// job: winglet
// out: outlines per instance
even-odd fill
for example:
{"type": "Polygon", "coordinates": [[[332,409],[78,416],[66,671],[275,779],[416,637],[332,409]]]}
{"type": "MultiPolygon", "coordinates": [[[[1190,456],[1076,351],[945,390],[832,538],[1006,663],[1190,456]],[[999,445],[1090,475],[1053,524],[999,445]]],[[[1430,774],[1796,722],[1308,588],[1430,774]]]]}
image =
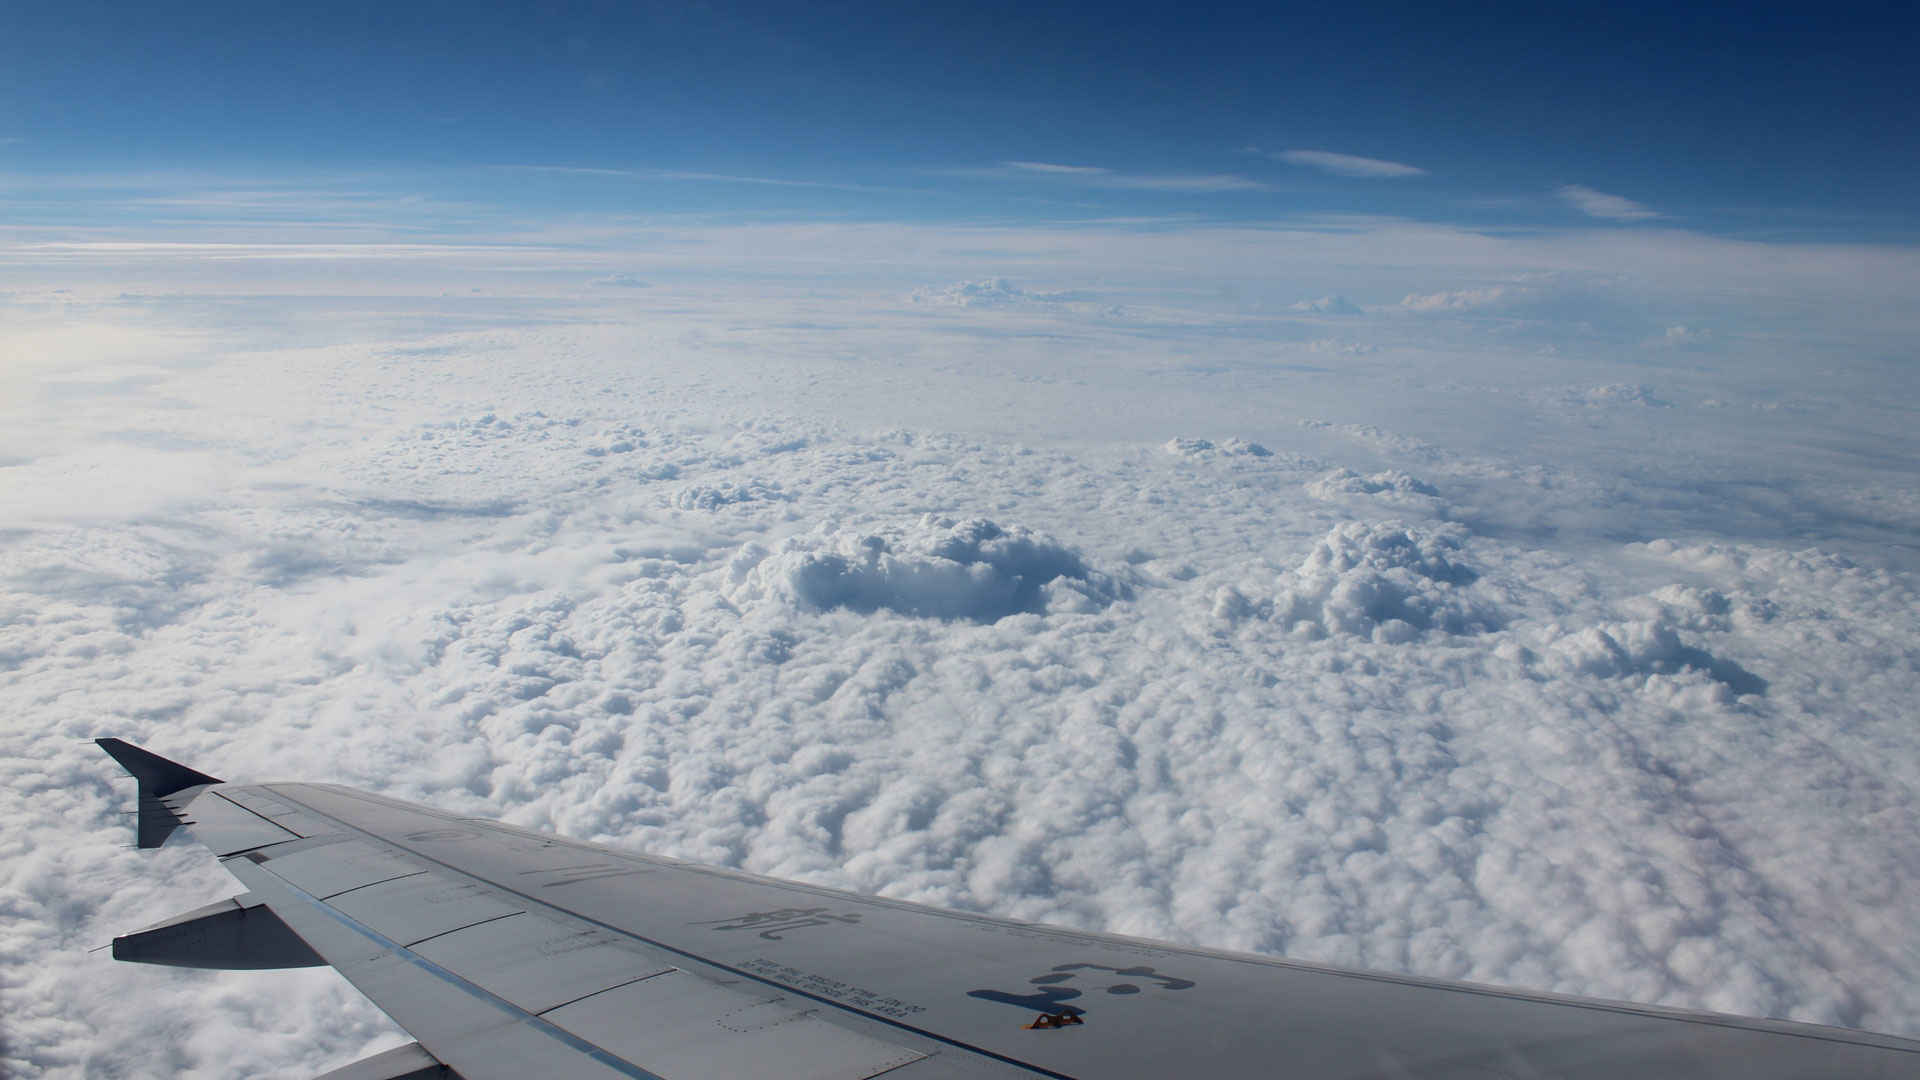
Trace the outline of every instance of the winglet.
{"type": "Polygon", "coordinates": [[[224,782],[117,738],[96,738],[96,743],[139,782],[141,794],[161,798],[192,786],[224,782]]]}
{"type": "Polygon", "coordinates": [[[224,782],[116,738],[97,738],[96,743],[138,781],[138,804],[137,847],[157,849],[182,821],[178,809],[162,800],[186,789],[224,782]]]}

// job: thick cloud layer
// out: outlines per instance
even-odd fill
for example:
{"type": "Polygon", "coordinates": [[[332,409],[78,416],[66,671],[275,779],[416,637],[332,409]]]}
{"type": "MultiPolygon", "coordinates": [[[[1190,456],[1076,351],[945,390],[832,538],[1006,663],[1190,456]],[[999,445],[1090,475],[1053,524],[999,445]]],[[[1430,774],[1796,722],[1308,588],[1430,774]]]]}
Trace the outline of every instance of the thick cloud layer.
{"type": "MultiPolygon", "coordinates": [[[[1690,430],[1777,447],[1782,414],[1719,408],[1656,385],[1668,408],[1587,408],[1527,395],[1424,386],[1401,399],[1405,420],[1327,407],[1312,395],[1333,373],[1280,371],[1267,353],[1232,369],[1241,391],[1190,389],[1215,376],[1116,351],[1124,379],[1060,349],[1077,322],[1029,353],[1000,338],[883,339],[882,359],[853,361],[775,318],[730,310],[623,329],[523,327],[62,373],[99,396],[6,414],[32,441],[5,469],[11,526],[0,537],[0,938],[8,1076],[307,1076],[403,1037],[331,973],[220,974],[133,968],[84,951],[118,933],[233,892],[224,872],[190,847],[128,851],[131,788],[86,739],[116,733],[226,777],[334,780],[606,842],[965,909],[1388,970],[1911,1032],[1920,1031],[1920,951],[1909,900],[1920,888],[1920,734],[1909,721],[1920,677],[1920,598],[1907,571],[1797,540],[1806,530],[1683,441],[1690,430]],[[1437,399],[1517,409],[1560,441],[1420,427],[1437,399]],[[922,422],[930,397],[964,404],[979,424],[950,433],[922,422]],[[1107,441],[1047,437],[1110,413],[1130,419],[1107,441]]],[[[1537,376],[1540,387],[1639,385],[1570,368],[1537,376]]],[[[1851,522],[1902,522],[1905,504],[1861,495],[1851,522]]],[[[1783,449],[1764,462],[1813,483],[1820,467],[1783,449]]]]}

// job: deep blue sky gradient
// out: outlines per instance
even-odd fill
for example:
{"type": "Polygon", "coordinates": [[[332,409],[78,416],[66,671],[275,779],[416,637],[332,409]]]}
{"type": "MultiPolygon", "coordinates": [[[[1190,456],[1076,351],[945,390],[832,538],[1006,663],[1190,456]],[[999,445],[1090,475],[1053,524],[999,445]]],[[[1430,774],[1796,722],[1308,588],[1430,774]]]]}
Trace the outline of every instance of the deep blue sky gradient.
{"type": "Polygon", "coordinates": [[[1553,192],[1572,183],[1631,198],[1689,229],[1818,238],[1905,238],[1912,224],[1920,146],[1915,130],[1917,18],[1903,5],[1475,5],[1466,14],[1427,4],[1238,9],[977,3],[929,12],[882,5],[374,4],[75,4],[0,13],[0,140],[0,173],[31,177],[189,170],[290,183],[303,176],[380,172],[442,195],[516,204],[526,209],[602,208],[936,219],[1055,219],[1130,212],[1244,220],[1304,213],[1388,214],[1489,226],[1593,223],[1553,192]],[[1319,149],[1408,163],[1427,175],[1386,180],[1330,175],[1254,152],[1319,149]],[[1117,178],[1232,174],[1266,186],[1244,191],[1147,191],[1117,178]],[[999,168],[1007,160],[1099,166],[1111,174],[1049,175],[999,168]],[[652,176],[665,170],[842,185],[802,187],[652,176]],[[561,165],[637,171],[646,177],[524,172],[510,165],[561,165]]]}

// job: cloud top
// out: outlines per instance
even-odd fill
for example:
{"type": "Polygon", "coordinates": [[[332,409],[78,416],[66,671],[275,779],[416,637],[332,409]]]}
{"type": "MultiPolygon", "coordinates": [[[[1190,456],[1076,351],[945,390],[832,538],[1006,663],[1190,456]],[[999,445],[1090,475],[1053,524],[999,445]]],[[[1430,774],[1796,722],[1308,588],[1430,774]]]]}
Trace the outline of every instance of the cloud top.
{"type": "Polygon", "coordinates": [[[1589,216],[1616,221],[1635,221],[1656,218],[1662,215],[1646,206],[1622,196],[1603,192],[1579,184],[1571,184],[1560,187],[1556,193],[1562,200],[1589,216]]]}
{"type": "Polygon", "coordinates": [[[1274,155],[1278,160],[1338,175],[1362,178],[1403,178],[1427,174],[1425,169],[1394,161],[1313,149],[1290,149],[1274,155]]]}
{"type": "Polygon", "coordinates": [[[863,613],[885,610],[913,616],[989,623],[1014,614],[1044,614],[1064,597],[1066,610],[1098,610],[1125,595],[1125,587],[1088,566],[1077,550],[1019,526],[1003,527],[985,518],[960,521],[928,515],[912,527],[864,533],[841,533],[789,540],[780,552],[769,555],[755,545],[744,550],[736,563],[743,587],[735,592],[738,600],[772,597],[807,610],[846,609],[863,613]]]}
{"type": "Polygon", "coordinates": [[[1070,291],[1035,291],[1022,288],[1002,276],[954,283],[942,287],[917,289],[908,297],[913,304],[974,308],[1008,308],[1067,303],[1087,299],[1083,295],[1070,291]]]}
{"type": "Polygon", "coordinates": [[[1344,297],[1335,295],[1311,299],[1304,299],[1289,306],[1290,311],[1309,314],[1336,315],[1356,315],[1363,314],[1363,310],[1344,297]]]}
{"type": "Polygon", "coordinates": [[[1514,297],[1516,290],[1506,284],[1424,294],[1410,294],[1401,301],[1401,307],[1407,310],[1424,313],[1458,312],[1496,306],[1507,302],[1514,297]]]}

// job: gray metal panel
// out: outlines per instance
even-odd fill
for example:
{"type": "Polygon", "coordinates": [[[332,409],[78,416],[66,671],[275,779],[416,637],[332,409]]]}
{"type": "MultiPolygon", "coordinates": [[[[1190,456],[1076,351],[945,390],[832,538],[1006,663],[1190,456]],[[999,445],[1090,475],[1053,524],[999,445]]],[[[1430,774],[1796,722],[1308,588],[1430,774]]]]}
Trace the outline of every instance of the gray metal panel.
{"type": "Polygon", "coordinates": [[[461,1080],[418,1044],[414,1042],[361,1060],[326,1073],[314,1080],[461,1080]]]}
{"type": "Polygon", "coordinates": [[[251,786],[237,788],[230,785],[221,789],[222,795],[249,810],[302,837],[319,835],[338,830],[336,826],[258,788],[251,786]]]}
{"type": "Polygon", "coordinates": [[[243,857],[226,861],[227,869],[262,897],[303,939],[433,1054],[468,1080],[502,1080],[537,1077],[546,1080],[646,1080],[649,1074],[607,1057],[571,1035],[537,1021],[507,1003],[428,964],[414,962],[408,953],[389,948],[372,936],[287,888],[269,869],[271,864],[254,864],[243,857]]]}
{"type": "Polygon", "coordinates": [[[640,952],[614,934],[566,925],[536,914],[524,914],[466,928],[422,942],[416,949],[422,956],[484,986],[501,997],[535,1014],[622,983],[670,970],[671,966],[640,952]]]}
{"type": "Polygon", "coordinates": [[[777,1074],[785,1080],[862,1080],[927,1056],[826,1023],[790,1001],[723,988],[679,970],[609,990],[550,1012],[546,1019],[669,1080],[777,1074]]]}
{"type": "Polygon", "coordinates": [[[262,853],[271,860],[274,873],[306,891],[324,899],[332,895],[425,870],[424,864],[368,842],[346,839],[342,842],[290,848],[282,854],[271,848],[262,853]]]}
{"type": "Polygon", "coordinates": [[[223,856],[265,845],[297,839],[297,835],[235,804],[216,788],[208,788],[186,805],[184,815],[191,824],[192,835],[216,855],[223,856]]]}
{"type": "Polygon", "coordinates": [[[357,919],[404,946],[462,928],[524,910],[527,904],[510,902],[496,892],[468,880],[441,873],[429,873],[367,886],[334,897],[329,903],[337,909],[357,919]]]}
{"type": "Polygon", "coordinates": [[[271,969],[319,966],[326,963],[252,893],[247,893],[190,911],[158,925],[111,940],[112,954],[116,960],[171,966],[225,970],[271,969]]]}

